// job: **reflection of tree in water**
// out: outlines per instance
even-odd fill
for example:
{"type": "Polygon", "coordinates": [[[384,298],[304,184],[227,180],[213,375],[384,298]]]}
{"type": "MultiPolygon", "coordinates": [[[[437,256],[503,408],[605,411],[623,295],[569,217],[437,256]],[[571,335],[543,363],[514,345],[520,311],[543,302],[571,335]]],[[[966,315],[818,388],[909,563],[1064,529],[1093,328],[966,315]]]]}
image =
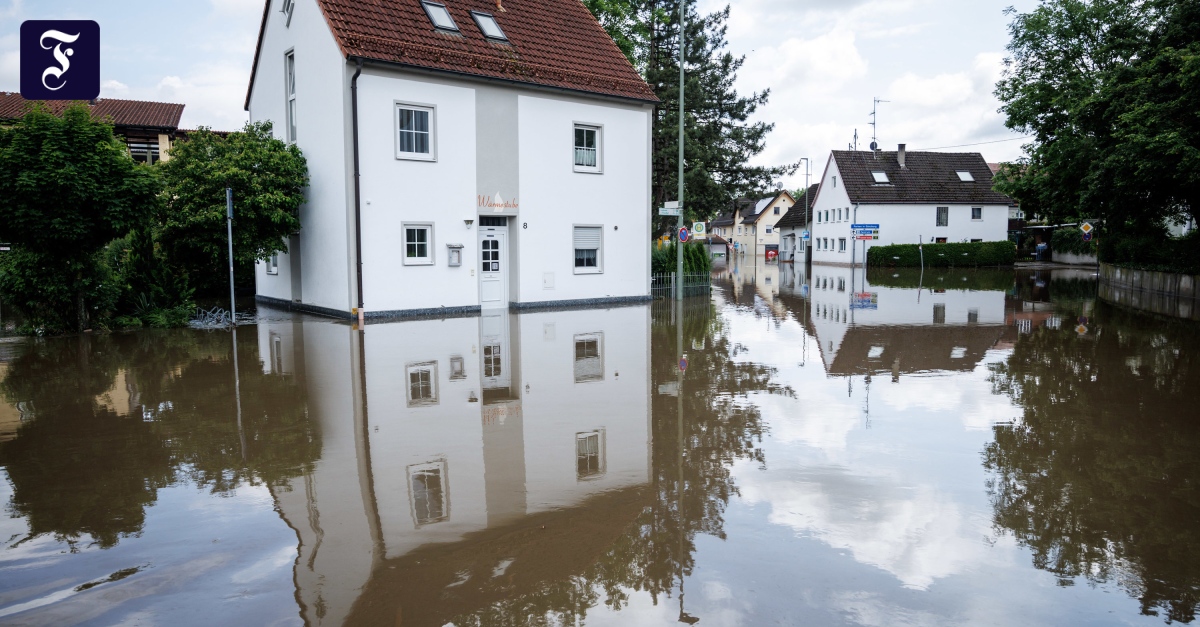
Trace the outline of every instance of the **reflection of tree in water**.
{"type": "Polygon", "coordinates": [[[576,576],[542,584],[537,592],[491,605],[472,614],[455,617],[452,624],[463,626],[574,624],[601,602],[613,610],[627,605],[629,590],[653,594],[655,601],[675,595],[680,577],[692,574],[697,533],[725,538],[723,514],[730,497],[738,492],[729,469],[735,460],[751,460],[766,464],[760,444],[765,428],[759,410],[745,399],[751,393],[793,394],[791,389],[772,382],[774,369],[735,359],[735,347],[724,331],[723,322],[709,302],[685,304],[683,348],[689,363],[681,392],[683,409],[682,442],[678,417],[678,397],[662,392],[674,389],[678,373],[677,333],[669,303],[655,306],[652,333],[652,502],[589,569],[576,576]]]}
{"type": "Polygon", "coordinates": [[[1016,425],[995,427],[995,442],[985,449],[985,466],[995,474],[990,486],[996,527],[1007,530],[1033,552],[1034,565],[1055,574],[1065,586],[1081,575],[1093,583],[1114,581],[1140,599],[1143,614],[1165,613],[1166,621],[1192,622],[1200,597],[1200,470],[1196,461],[1200,432],[1193,396],[1200,387],[1200,330],[1193,323],[1153,319],[1099,304],[1088,335],[1079,337],[1073,329],[1042,329],[1020,340],[1006,363],[992,366],[994,391],[1008,395],[1024,408],[1024,417],[1016,425]]]}
{"type": "Polygon", "coordinates": [[[113,547],[121,537],[141,532],[145,507],[155,502],[157,490],[185,479],[220,492],[260,481],[273,485],[300,474],[320,456],[320,435],[308,420],[302,387],[289,377],[264,375],[256,358],[257,344],[253,332],[239,334],[245,456],[235,414],[229,334],[187,331],[148,331],[135,334],[54,339],[39,342],[11,364],[0,390],[10,402],[32,408],[33,417],[22,424],[14,440],[0,444],[0,460],[14,488],[10,512],[27,518],[31,538],[48,533],[73,544],[84,535],[102,547],[113,547]]]}

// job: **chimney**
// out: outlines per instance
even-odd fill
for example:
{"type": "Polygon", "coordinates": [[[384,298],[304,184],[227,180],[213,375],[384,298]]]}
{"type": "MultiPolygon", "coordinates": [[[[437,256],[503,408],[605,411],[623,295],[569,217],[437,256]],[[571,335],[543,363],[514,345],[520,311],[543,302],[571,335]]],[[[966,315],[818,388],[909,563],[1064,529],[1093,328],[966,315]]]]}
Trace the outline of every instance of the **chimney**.
{"type": "Polygon", "coordinates": [[[496,0],[496,7],[499,12],[506,12],[502,5],[502,0],[496,0]]]}
{"type": "Polygon", "coordinates": [[[906,144],[898,144],[897,160],[899,165],[901,169],[906,169],[906,144]]]}

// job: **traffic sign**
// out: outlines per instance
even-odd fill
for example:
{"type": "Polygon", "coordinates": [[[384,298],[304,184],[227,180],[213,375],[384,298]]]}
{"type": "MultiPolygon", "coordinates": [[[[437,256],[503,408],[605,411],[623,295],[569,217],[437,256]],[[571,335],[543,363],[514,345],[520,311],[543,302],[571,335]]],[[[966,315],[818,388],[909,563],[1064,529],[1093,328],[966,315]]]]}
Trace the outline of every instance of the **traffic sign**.
{"type": "Polygon", "coordinates": [[[680,359],[679,363],[679,367],[680,371],[686,371],[689,364],[688,359],[685,357],[680,359]]]}
{"type": "Polygon", "coordinates": [[[668,216],[677,217],[681,215],[681,210],[678,208],[661,207],[658,211],[660,216],[668,216]]]}
{"type": "Polygon", "coordinates": [[[690,238],[690,234],[687,228],[684,227],[679,229],[678,233],[680,242],[687,242],[690,238]]]}
{"type": "Polygon", "coordinates": [[[1093,236],[1091,232],[1085,232],[1083,236],[1083,241],[1087,242],[1091,241],[1093,236]]]}
{"type": "Polygon", "coordinates": [[[679,201],[664,201],[664,207],[670,209],[679,209],[679,201]]]}
{"type": "Polygon", "coordinates": [[[805,241],[809,241],[811,239],[811,235],[810,231],[805,230],[807,231],[803,231],[801,235],[801,239],[805,241]]]}
{"type": "Polygon", "coordinates": [[[698,236],[700,235],[704,235],[706,231],[706,226],[704,222],[694,222],[692,232],[698,236]]]}
{"type": "Polygon", "coordinates": [[[850,228],[855,230],[864,229],[871,229],[878,230],[881,226],[878,224],[852,224],[850,228]]]}
{"type": "Polygon", "coordinates": [[[1095,228],[1092,224],[1088,222],[1084,222],[1080,227],[1085,235],[1092,233],[1095,228]]]}

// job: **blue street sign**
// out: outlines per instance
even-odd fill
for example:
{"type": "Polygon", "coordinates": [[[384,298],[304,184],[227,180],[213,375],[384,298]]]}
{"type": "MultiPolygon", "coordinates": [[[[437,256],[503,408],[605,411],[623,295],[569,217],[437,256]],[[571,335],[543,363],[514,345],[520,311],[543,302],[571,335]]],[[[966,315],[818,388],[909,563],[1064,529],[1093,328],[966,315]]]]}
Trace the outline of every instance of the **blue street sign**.
{"type": "Polygon", "coordinates": [[[810,232],[806,230],[807,231],[803,231],[801,235],[801,239],[805,241],[809,241],[811,238],[811,234],[810,232]]]}
{"type": "Polygon", "coordinates": [[[679,367],[680,371],[686,371],[688,367],[689,363],[687,358],[682,358],[679,362],[679,367]]]}
{"type": "Polygon", "coordinates": [[[879,224],[852,224],[851,228],[856,230],[861,229],[877,229],[881,228],[879,224]]]}
{"type": "Polygon", "coordinates": [[[679,228],[679,238],[680,242],[685,242],[689,241],[690,237],[690,233],[686,227],[679,228]]]}

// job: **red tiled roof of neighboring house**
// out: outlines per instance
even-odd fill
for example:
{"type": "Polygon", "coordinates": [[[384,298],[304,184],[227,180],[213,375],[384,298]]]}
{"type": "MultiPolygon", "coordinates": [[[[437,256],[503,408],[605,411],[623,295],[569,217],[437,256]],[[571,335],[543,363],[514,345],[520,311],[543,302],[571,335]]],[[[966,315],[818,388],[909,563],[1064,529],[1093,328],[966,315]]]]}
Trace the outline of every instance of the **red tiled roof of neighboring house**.
{"type": "Polygon", "coordinates": [[[1011,198],[993,190],[992,171],[980,153],[906,152],[906,168],[901,168],[897,159],[897,152],[833,151],[833,158],[836,162],[851,202],[866,204],[924,204],[928,203],[1008,205],[1015,204],[1011,198]],[[876,183],[872,172],[885,172],[888,183],[876,183]],[[958,171],[970,172],[973,181],[963,181],[957,176],[958,171]]]}
{"type": "MultiPolygon", "coordinates": [[[[496,0],[459,0],[444,3],[459,29],[458,33],[436,30],[419,0],[317,0],[343,55],[413,67],[657,103],[656,95],[580,0],[507,0],[501,11],[496,0]],[[507,44],[485,38],[470,12],[491,14],[507,38],[507,44]]],[[[263,19],[263,32],[271,13],[268,0],[263,19]]],[[[255,67],[261,52],[256,51],[255,67]]]]}
{"type": "MultiPolygon", "coordinates": [[[[169,103],[105,98],[88,105],[94,117],[111,120],[115,127],[126,127],[150,128],[175,131],[178,127],[185,105],[169,103]]],[[[0,92],[0,120],[21,118],[34,101],[28,101],[18,93],[0,92]]],[[[73,101],[42,101],[57,116],[73,101]]]]}
{"type": "Polygon", "coordinates": [[[993,176],[999,172],[1003,165],[1004,164],[998,163],[989,162],[987,164],[993,175],[993,176]]]}

